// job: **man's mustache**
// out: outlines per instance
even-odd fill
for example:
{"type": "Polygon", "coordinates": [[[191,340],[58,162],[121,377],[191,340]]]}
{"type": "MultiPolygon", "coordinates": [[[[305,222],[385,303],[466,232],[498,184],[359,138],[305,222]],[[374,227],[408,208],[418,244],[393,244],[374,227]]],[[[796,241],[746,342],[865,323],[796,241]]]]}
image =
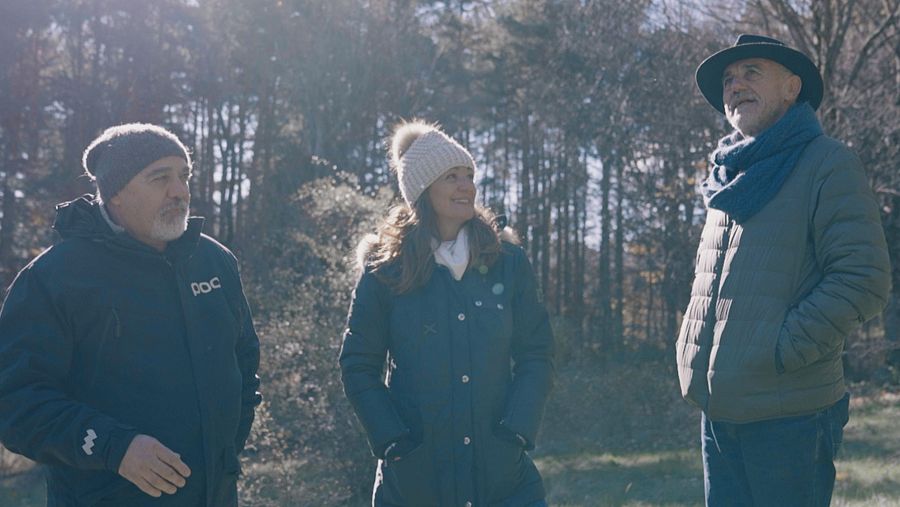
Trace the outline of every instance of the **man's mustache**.
{"type": "Polygon", "coordinates": [[[160,215],[166,214],[173,211],[177,211],[181,213],[188,213],[188,203],[184,201],[177,201],[163,207],[160,211],[160,215]]]}

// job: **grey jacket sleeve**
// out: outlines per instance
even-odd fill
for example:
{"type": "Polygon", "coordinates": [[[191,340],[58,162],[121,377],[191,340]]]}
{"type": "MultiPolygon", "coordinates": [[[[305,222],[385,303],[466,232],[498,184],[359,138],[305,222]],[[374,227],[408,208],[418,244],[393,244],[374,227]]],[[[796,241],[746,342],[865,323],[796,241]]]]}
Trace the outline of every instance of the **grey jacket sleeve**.
{"type": "Polygon", "coordinates": [[[68,396],[66,388],[76,341],[65,325],[65,318],[38,274],[30,267],[22,271],[13,284],[0,312],[0,440],[8,449],[42,463],[67,465],[75,468],[117,471],[121,460],[137,431],[68,396]]]}
{"type": "Polygon", "coordinates": [[[817,185],[817,192],[811,215],[815,255],[822,275],[817,285],[788,311],[778,339],[777,356],[780,361],[779,370],[792,371],[814,362],[827,353],[842,345],[845,338],[862,323],[880,313],[886,305],[890,292],[890,263],[878,206],[858,158],[846,149],[839,148],[825,158],[827,167],[817,185]]]}

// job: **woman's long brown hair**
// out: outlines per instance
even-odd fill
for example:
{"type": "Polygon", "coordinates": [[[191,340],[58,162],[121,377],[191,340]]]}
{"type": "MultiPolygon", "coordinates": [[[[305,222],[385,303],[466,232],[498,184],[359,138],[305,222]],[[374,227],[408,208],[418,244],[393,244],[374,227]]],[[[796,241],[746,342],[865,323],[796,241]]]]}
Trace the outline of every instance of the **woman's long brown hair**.
{"type": "MultiPolygon", "coordinates": [[[[397,294],[403,294],[426,284],[434,269],[432,240],[439,237],[436,215],[426,191],[417,201],[413,209],[404,202],[391,208],[374,236],[369,238],[363,253],[364,266],[371,268],[376,276],[385,283],[397,294]]],[[[475,205],[475,216],[462,226],[469,228],[470,267],[484,265],[491,267],[501,252],[500,235],[496,217],[489,209],[475,205]]]]}

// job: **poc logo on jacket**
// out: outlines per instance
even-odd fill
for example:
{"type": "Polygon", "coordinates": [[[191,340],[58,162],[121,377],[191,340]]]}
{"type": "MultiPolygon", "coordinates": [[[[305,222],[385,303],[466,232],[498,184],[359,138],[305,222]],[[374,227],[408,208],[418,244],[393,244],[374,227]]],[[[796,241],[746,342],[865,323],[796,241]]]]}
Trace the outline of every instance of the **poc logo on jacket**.
{"type": "Polygon", "coordinates": [[[221,283],[219,277],[214,277],[208,281],[194,282],[193,281],[190,285],[193,295],[196,296],[203,294],[207,294],[217,289],[221,289],[221,283]]]}

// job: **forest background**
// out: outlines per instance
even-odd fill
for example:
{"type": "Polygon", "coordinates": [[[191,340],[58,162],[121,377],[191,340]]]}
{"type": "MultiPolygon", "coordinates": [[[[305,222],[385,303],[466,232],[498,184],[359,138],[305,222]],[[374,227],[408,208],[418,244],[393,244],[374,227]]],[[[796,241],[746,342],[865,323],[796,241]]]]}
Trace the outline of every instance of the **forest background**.
{"type": "MultiPolygon", "coordinates": [[[[21,267],[56,239],[50,228],[55,204],[94,190],[81,171],[81,151],[105,126],[132,121],[159,123],[176,132],[193,150],[192,212],[206,217],[206,230],[237,252],[263,347],[261,371],[265,399],[243,461],[242,496],[246,505],[365,505],[375,466],[357,422],[341,393],[336,360],[355,271],[354,246],[399,195],[386,161],[384,141],[396,121],[416,117],[434,121],[470,148],[477,162],[479,201],[505,215],[520,235],[536,269],[557,335],[559,380],[536,456],[554,505],[695,505],[702,500],[702,479],[696,447],[697,413],[678,398],[672,346],[689,293],[695,251],[705,211],[695,188],[708,169],[707,155],[728,126],[697,92],[692,75],[701,60],[745,32],[772,34],[816,60],[827,85],[819,115],[826,132],[847,142],[860,155],[879,200],[894,267],[894,293],[887,311],[849,339],[844,362],[856,392],[858,447],[849,444],[848,466],[838,482],[838,501],[848,505],[900,505],[897,438],[889,438],[900,373],[900,0],[473,0],[1,0],[0,5],[0,280],[6,288],[21,267]],[[870,471],[854,476],[853,458],[874,460],[870,471]]],[[[34,465],[0,449],[0,505],[38,505],[42,492],[34,465]]]]}

